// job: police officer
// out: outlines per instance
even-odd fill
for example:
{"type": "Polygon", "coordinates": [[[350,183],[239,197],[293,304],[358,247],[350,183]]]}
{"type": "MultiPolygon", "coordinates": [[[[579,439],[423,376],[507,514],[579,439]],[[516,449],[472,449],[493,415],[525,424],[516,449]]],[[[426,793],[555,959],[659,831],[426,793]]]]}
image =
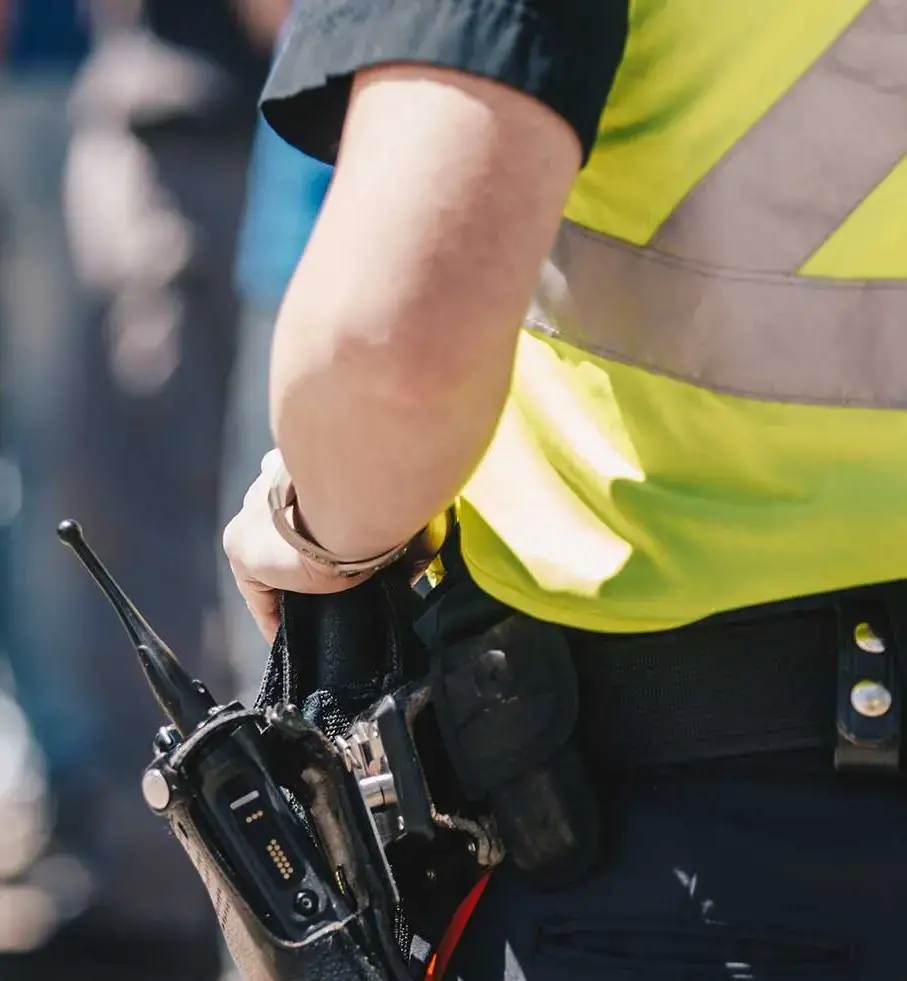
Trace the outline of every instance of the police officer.
{"type": "Polygon", "coordinates": [[[302,6],[266,91],[263,111],[280,133],[305,151],[338,161],[331,193],[277,320],[271,375],[271,413],[276,446],[224,538],[239,586],[264,633],[275,634],[277,589],[326,592],[358,582],[457,497],[462,546],[436,602],[435,644],[469,611],[507,607],[565,626],[580,679],[579,737],[606,816],[599,868],[570,889],[542,894],[507,867],[494,875],[450,968],[462,978],[893,978],[903,966],[907,803],[897,776],[901,696],[898,661],[907,573],[907,333],[907,4],[902,0],[725,3],[718,0],[473,0],[469,3],[311,0],[302,6]],[[293,506],[294,531],[279,535],[268,495],[293,506]]]}

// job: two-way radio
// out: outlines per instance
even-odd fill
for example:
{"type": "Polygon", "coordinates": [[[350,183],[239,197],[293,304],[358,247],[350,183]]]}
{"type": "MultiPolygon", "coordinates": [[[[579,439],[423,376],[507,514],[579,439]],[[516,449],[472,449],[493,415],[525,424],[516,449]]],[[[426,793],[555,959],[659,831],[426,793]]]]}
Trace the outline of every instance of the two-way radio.
{"type": "Polygon", "coordinates": [[[155,758],[141,779],[144,798],[153,812],[166,819],[206,883],[234,958],[244,972],[263,981],[299,981],[328,975],[336,981],[400,981],[411,976],[394,931],[401,897],[385,849],[410,835],[424,842],[451,835],[477,877],[502,859],[502,848],[491,827],[472,820],[453,819],[436,811],[422,771],[414,734],[415,719],[430,701],[428,682],[407,684],[386,693],[339,735],[330,740],[291,704],[246,708],[236,701],[220,706],[201,682],[192,678],[120,588],[86,542],[79,523],[68,519],[57,528],[60,539],[71,547],[111,603],[134,644],[148,684],[170,723],[154,739],[155,758]]]}
{"type": "Polygon", "coordinates": [[[150,809],[165,814],[177,795],[191,794],[210,833],[241,884],[243,895],[269,929],[287,940],[301,939],[314,928],[347,915],[342,898],[330,886],[332,877],[312,847],[306,829],[269,772],[262,745],[262,730],[253,718],[239,718],[187,760],[180,775],[166,765],[166,755],[222,716],[237,715],[238,703],[219,708],[204,684],[191,678],[170,649],[144,619],[88,545],[78,523],[69,519],[59,526],[58,535],[75,552],[110,601],[134,644],[148,684],[173,727],[163,729],[155,740],[159,758],[145,773],[141,787],[150,809]]]}

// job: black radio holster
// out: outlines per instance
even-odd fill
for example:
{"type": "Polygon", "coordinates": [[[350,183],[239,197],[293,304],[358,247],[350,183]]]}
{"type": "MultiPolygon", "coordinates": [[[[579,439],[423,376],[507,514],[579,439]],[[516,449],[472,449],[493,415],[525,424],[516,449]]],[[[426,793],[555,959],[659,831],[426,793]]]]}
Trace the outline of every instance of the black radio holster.
{"type": "Polygon", "coordinates": [[[286,596],[282,624],[255,708],[221,708],[189,738],[169,746],[165,735],[146,779],[167,783],[166,804],[153,808],[165,817],[206,885],[231,952],[244,976],[252,981],[398,981],[419,975],[456,907],[480,877],[507,856],[541,888],[555,888],[576,879],[595,861],[598,851],[598,808],[572,739],[577,713],[577,681],[562,630],[514,613],[473,638],[429,653],[410,630],[419,601],[393,568],[346,593],[331,597],[286,596]],[[369,744],[364,771],[348,765],[357,734],[369,744]],[[389,807],[368,804],[367,780],[382,780],[389,807]],[[254,864],[265,854],[277,863],[276,888],[254,864]],[[251,852],[243,835],[255,833],[264,820],[272,827],[251,852]],[[296,896],[281,893],[281,876],[298,881],[305,870],[296,896]],[[248,867],[234,868],[228,855],[246,855],[248,867]],[[233,842],[230,808],[241,833],[233,842]],[[245,784],[232,780],[240,760],[245,784]],[[222,788],[217,754],[224,757],[222,788]]]}
{"type": "MultiPolygon", "coordinates": [[[[381,874],[381,857],[368,852],[366,841],[354,832],[355,821],[342,794],[331,792],[343,786],[344,775],[339,767],[333,768],[327,746],[314,753],[324,771],[311,788],[300,769],[293,777],[289,760],[312,759],[314,732],[302,727],[294,734],[291,726],[271,731],[263,741],[266,754],[255,762],[267,768],[287,791],[323,811],[333,811],[343,843],[339,851],[362,849],[360,854],[348,857],[347,870],[354,863],[364,879],[356,885],[366,899],[358,908],[341,892],[324,857],[323,846],[316,847],[303,820],[294,828],[312,858],[312,874],[304,886],[309,908],[300,905],[298,929],[291,939],[274,927],[249,900],[247,886],[220,851],[197,801],[191,796],[194,755],[219,738],[216,728],[204,731],[196,745],[185,744],[168,760],[176,786],[186,780],[188,796],[176,797],[163,814],[206,887],[229,950],[245,981],[404,981],[412,976],[394,937],[395,910],[386,898],[390,895],[381,874]]],[[[227,722],[221,736],[232,728],[227,722]]]]}
{"type": "Polygon", "coordinates": [[[405,981],[421,972],[432,945],[424,936],[437,932],[482,871],[469,851],[465,834],[452,832],[441,841],[395,843],[387,852],[354,774],[350,772],[335,740],[384,695],[402,686],[405,667],[420,670],[418,646],[406,650],[405,616],[398,605],[409,597],[392,576],[377,578],[348,593],[329,597],[286,596],[280,628],[254,709],[232,705],[218,711],[183,742],[164,729],[157,739],[158,755],[145,774],[146,800],[165,818],[205,884],[230,951],[244,978],[254,981],[405,981]],[[424,863],[417,878],[411,856],[436,850],[442,858],[457,850],[457,882],[425,896],[424,863]],[[414,943],[411,928],[404,925],[401,895],[420,892],[416,903],[421,937],[414,943]],[[270,830],[249,849],[244,838],[266,824],[270,830]],[[281,888],[283,877],[294,884],[292,896],[281,888]],[[416,889],[405,888],[407,877],[418,879],[416,889]],[[230,817],[235,817],[239,835],[231,833],[230,817]],[[392,850],[400,864],[392,869],[392,850]]]}

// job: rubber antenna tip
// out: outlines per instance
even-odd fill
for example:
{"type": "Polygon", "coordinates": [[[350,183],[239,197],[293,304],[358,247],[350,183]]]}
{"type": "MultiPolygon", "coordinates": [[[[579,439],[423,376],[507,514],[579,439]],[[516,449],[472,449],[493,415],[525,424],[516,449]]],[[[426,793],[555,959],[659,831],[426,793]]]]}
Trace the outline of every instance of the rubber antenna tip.
{"type": "Polygon", "coordinates": [[[81,526],[76,520],[70,519],[66,519],[60,523],[57,529],[58,538],[63,542],[70,545],[83,541],[83,532],[81,526]]]}

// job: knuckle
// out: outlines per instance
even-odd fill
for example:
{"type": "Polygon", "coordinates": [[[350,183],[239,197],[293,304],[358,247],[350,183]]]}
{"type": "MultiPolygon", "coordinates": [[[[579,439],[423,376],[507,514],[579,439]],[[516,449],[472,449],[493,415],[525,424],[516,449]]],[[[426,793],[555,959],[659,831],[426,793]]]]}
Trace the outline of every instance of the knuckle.
{"type": "Polygon", "coordinates": [[[244,496],[243,503],[243,508],[249,508],[253,507],[255,503],[263,497],[265,492],[265,483],[261,476],[252,483],[244,496]]]}
{"type": "Polygon", "coordinates": [[[279,449],[273,448],[264,455],[261,461],[260,468],[263,474],[272,470],[280,463],[282,459],[281,454],[279,449]]]}

